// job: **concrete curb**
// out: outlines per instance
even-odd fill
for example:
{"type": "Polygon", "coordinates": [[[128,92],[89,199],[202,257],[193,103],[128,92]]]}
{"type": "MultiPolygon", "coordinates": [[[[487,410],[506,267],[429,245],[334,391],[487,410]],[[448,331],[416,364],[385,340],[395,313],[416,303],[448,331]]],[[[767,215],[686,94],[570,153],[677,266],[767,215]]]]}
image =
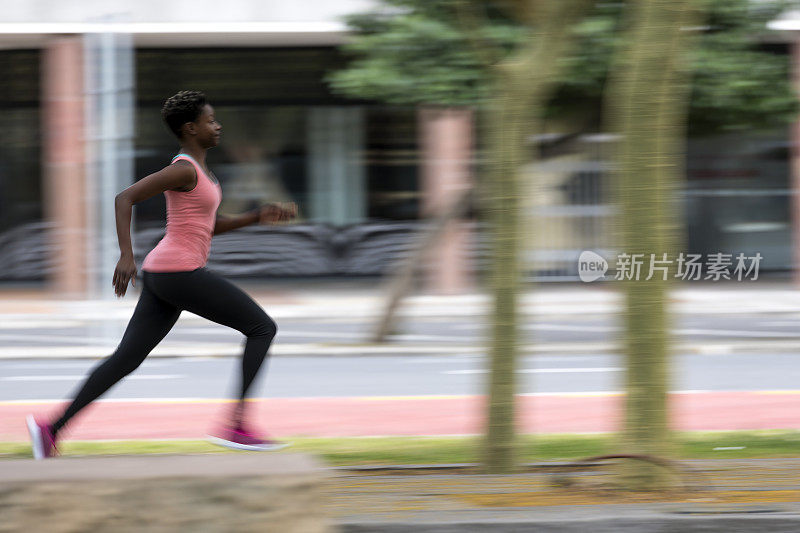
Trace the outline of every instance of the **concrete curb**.
{"type": "MultiPolygon", "coordinates": [[[[657,533],[760,533],[766,531],[773,533],[796,533],[800,528],[800,514],[781,514],[773,516],[755,516],[745,513],[722,516],[672,516],[652,512],[630,517],[590,517],[579,519],[564,519],[560,520],[532,519],[524,520],[494,519],[482,521],[422,522],[396,523],[388,522],[339,522],[338,526],[343,533],[465,533],[477,532],[506,533],[657,533]]],[[[565,507],[564,514],[572,514],[574,509],[565,507]]]]}
{"type": "MultiPolygon", "coordinates": [[[[478,468],[483,466],[479,463],[445,463],[441,464],[404,464],[352,465],[329,467],[332,471],[360,473],[364,474],[386,472],[411,472],[423,474],[442,472],[452,473],[453,471],[478,468]]],[[[573,461],[571,462],[549,462],[525,463],[517,465],[519,470],[541,471],[556,470],[590,470],[599,466],[603,466],[603,463],[573,461]]]]}

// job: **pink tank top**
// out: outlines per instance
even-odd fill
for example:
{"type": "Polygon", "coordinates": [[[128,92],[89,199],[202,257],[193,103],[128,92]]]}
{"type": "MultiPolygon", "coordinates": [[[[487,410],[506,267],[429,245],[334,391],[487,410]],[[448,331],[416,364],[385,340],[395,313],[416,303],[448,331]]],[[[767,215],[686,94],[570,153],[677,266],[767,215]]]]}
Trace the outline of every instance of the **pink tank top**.
{"type": "Polygon", "coordinates": [[[152,272],[167,272],[190,271],[205,266],[208,260],[217,211],[222,197],[221,185],[214,182],[191,157],[185,154],[179,154],[171,161],[174,163],[179,160],[189,161],[195,168],[197,176],[197,184],[193,190],[186,192],[168,190],[163,192],[166,198],[167,214],[166,234],[146,257],[141,269],[152,272]]]}

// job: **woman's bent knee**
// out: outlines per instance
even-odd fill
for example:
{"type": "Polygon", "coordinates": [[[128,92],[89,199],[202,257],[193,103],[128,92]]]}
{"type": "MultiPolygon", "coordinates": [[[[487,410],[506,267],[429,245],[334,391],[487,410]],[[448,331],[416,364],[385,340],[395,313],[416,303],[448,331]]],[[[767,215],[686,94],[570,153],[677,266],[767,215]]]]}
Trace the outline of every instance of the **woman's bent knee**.
{"type": "Polygon", "coordinates": [[[262,336],[272,338],[277,334],[277,325],[268,315],[264,314],[259,320],[254,327],[253,327],[245,334],[249,337],[256,336],[262,336]]]}

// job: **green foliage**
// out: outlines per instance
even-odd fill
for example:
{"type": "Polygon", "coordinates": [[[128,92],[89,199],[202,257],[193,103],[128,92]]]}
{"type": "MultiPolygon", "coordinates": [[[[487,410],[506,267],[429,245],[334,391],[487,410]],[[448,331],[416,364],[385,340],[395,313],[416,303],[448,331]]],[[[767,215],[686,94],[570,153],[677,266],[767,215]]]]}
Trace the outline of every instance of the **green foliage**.
{"type": "MultiPolygon", "coordinates": [[[[690,130],[694,134],[757,128],[767,128],[792,122],[797,110],[797,100],[790,83],[790,59],[782,45],[768,45],[760,40],[768,33],[767,24],[787,8],[788,3],[781,1],[752,2],[748,0],[705,0],[698,3],[698,8],[704,10],[702,32],[690,54],[688,66],[693,73],[689,117],[690,130]]],[[[589,113],[596,112],[603,90],[610,61],[616,50],[623,45],[621,32],[622,20],[621,4],[600,7],[576,29],[582,42],[579,52],[568,59],[570,66],[548,114],[552,116],[580,104],[589,113]]]]}
{"type": "MultiPolygon", "coordinates": [[[[352,59],[347,69],[333,73],[329,79],[335,91],[348,96],[404,105],[426,104],[443,105],[483,105],[487,100],[489,83],[488,70],[475,49],[476,42],[502,53],[521,41],[525,31],[503,15],[494,2],[472,2],[485,7],[477,12],[482,22],[478,32],[469,36],[463,29],[456,7],[458,0],[383,0],[388,9],[382,12],[354,16],[348,20],[355,38],[343,48],[352,59]]],[[[693,133],[768,127],[791,122],[798,108],[790,82],[789,59],[784,46],[765,44],[762,38],[768,34],[767,23],[777,17],[788,5],[785,1],[703,0],[698,7],[706,11],[702,33],[689,59],[694,74],[689,123],[693,133]]],[[[623,43],[623,2],[597,2],[591,14],[573,28],[580,42],[574,52],[566,58],[557,93],[546,114],[550,116],[577,109],[589,116],[599,117],[603,91],[612,56],[623,43]]]]}
{"type": "Polygon", "coordinates": [[[730,0],[723,2],[710,2],[707,26],[700,43],[691,56],[695,74],[689,119],[695,131],[748,129],[766,127],[792,122],[798,105],[790,83],[790,58],[777,47],[764,44],[759,41],[767,34],[767,23],[776,18],[789,4],[781,1],[751,2],[744,0],[730,0]]]}
{"type": "MultiPolygon", "coordinates": [[[[470,38],[459,28],[454,0],[385,0],[385,4],[394,9],[393,14],[379,13],[356,15],[347,21],[356,35],[352,42],[344,46],[344,52],[353,58],[347,69],[333,73],[329,79],[335,91],[352,97],[376,100],[399,105],[429,104],[442,105],[479,105],[488,97],[488,73],[481,63],[470,38]]],[[[474,37],[499,49],[509,49],[522,37],[523,29],[497,17],[489,18],[474,37]]]]}

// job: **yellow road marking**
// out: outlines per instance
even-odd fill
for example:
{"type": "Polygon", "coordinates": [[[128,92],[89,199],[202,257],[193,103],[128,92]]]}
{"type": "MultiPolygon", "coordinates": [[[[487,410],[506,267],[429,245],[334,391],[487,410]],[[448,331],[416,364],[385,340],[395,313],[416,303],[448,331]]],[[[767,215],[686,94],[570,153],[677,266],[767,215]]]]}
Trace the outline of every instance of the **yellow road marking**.
{"type": "MultiPolygon", "coordinates": [[[[313,400],[324,400],[331,401],[340,400],[366,402],[397,401],[454,400],[480,399],[486,397],[482,395],[401,395],[397,396],[313,397],[252,398],[246,401],[251,402],[262,402],[280,400],[304,401],[313,400]]],[[[238,400],[219,398],[131,398],[129,399],[100,399],[96,403],[135,403],[158,404],[222,404],[233,403],[238,400]]],[[[610,391],[608,392],[579,392],[557,393],[530,393],[516,395],[520,397],[569,398],[585,398],[618,397],[625,396],[623,392],[610,391]]],[[[765,395],[800,395],[800,390],[757,390],[755,391],[714,391],[686,392],[675,391],[670,394],[694,395],[705,394],[717,392],[722,393],[734,393],[765,395]]],[[[19,406],[48,405],[65,403],[69,400],[6,400],[0,402],[0,406],[19,406]]]]}

